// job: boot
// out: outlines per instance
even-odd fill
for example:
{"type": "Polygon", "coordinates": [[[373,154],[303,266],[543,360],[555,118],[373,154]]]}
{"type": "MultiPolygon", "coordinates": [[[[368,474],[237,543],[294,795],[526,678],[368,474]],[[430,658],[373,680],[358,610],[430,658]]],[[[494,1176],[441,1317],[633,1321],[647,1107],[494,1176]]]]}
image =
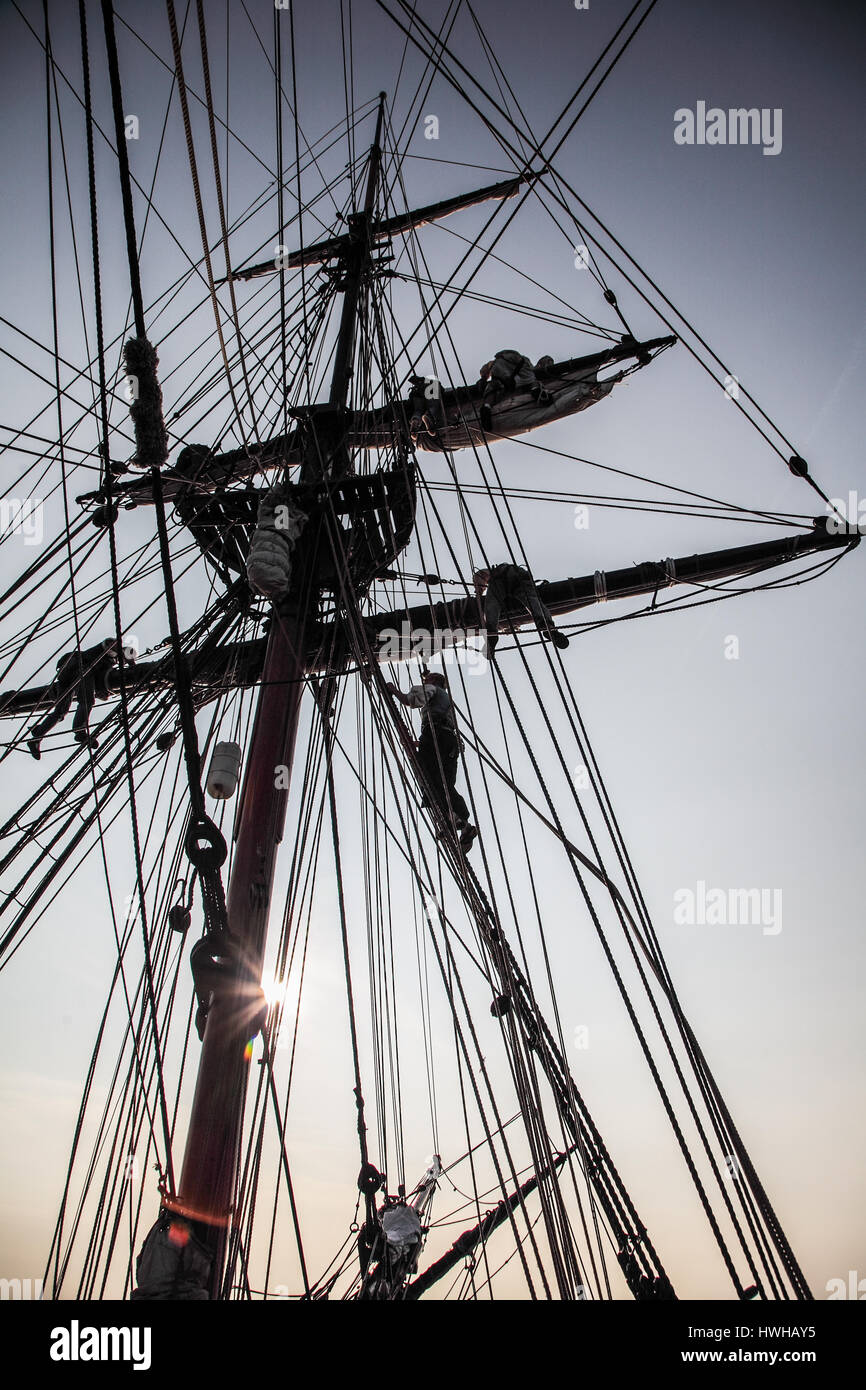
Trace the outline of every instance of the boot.
{"type": "Polygon", "coordinates": [[[562,649],[566,649],[569,645],[569,639],[565,634],[553,628],[550,633],[550,639],[557,648],[562,649]]]}
{"type": "Polygon", "coordinates": [[[467,823],[462,829],[459,836],[459,845],[464,854],[468,852],[478,834],[478,830],[474,825],[467,823]]]}
{"type": "Polygon", "coordinates": [[[40,744],[39,739],[35,737],[31,737],[27,741],[28,750],[33,758],[38,761],[41,757],[40,744]]]}

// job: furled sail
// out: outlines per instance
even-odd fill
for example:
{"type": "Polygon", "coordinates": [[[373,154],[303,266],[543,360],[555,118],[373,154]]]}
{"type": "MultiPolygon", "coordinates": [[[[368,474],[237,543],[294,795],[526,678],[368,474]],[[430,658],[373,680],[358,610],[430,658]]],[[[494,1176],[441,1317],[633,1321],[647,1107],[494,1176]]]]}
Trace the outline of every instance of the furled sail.
{"type": "Polygon", "coordinates": [[[485,439],[509,437],[523,434],[583,410],[606,397],[625,374],[621,371],[602,381],[597,380],[597,368],[562,371],[554,369],[548,374],[538,371],[538,379],[544,382],[549,400],[543,405],[528,391],[516,391],[491,407],[492,422],[490,430],[485,430],[480,421],[480,397],[458,399],[444,408],[445,424],[439,429],[424,427],[413,435],[416,447],[423,451],[439,452],[483,445],[485,439]]]}
{"type": "MultiPolygon", "coordinates": [[[[628,339],[605,351],[556,363],[535,372],[546,399],[540,400],[528,389],[508,393],[491,407],[491,426],[486,431],[481,422],[484,382],[444,389],[437,395],[435,418],[422,417],[419,427],[412,428],[414,412],[412,396],[369,411],[346,412],[344,442],[349,449],[392,449],[396,441],[410,435],[418,451],[439,452],[482,445],[486,439],[516,437],[577,413],[604,399],[625,376],[645,365],[677,339],[671,336],[639,343],[628,339]],[[607,367],[631,363],[599,381],[599,373],[607,367]]],[[[266,441],[222,453],[211,453],[205,445],[191,444],[180,451],[174,466],[162,472],[163,495],[168,499],[218,492],[227,486],[275,468],[283,469],[301,462],[300,432],[296,429],[266,441]]],[[[145,503],[153,501],[150,477],[115,485],[114,496],[122,502],[145,503]]],[[[102,501],[100,494],[88,494],[79,501],[102,501]]]]}

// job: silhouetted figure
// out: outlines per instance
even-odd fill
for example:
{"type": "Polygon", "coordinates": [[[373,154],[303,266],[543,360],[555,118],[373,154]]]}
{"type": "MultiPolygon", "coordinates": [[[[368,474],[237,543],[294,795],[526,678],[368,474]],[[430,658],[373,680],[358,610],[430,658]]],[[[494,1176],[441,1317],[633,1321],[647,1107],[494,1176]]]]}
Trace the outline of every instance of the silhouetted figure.
{"type": "Polygon", "coordinates": [[[543,638],[551,641],[560,649],[568,648],[568,636],[556,630],[551,613],[541,601],[529,571],[517,565],[505,563],[490,568],[479,570],[473,577],[480,613],[486,628],[486,655],[492,655],[499,640],[499,621],[503,610],[523,609],[532,615],[543,638]]]}
{"type": "MultiPolygon", "coordinates": [[[[505,395],[518,391],[529,391],[539,403],[547,403],[551,398],[536,377],[536,371],[529,358],[515,350],[499,350],[493,359],[480,368],[480,378],[484,385],[480,415],[481,426],[488,431],[492,426],[492,407],[499,403],[505,395]]],[[[538,363],[546,366],[553,360],[545,356],[538,363]]]]}
{"type": "Polygon", "coordinates": [[[425,673],[422,684],[413,687],[404,695],[395,684],[389,683],[387,687],[405,706],[422,709],[422,726],[418,749],[418,757],[432,796],[442,811],[453,816],[461,847],[467,851],[477,834],[476,828],[470,824],[470,811],[464,799],[455,786],[460,750],[460,743],[451,698],[446,687],[445,677],[440,673],[425,673]]]}
{"type": "MultiPolygon", "coordinates": [[[[92,749],[98,748],[97,739],[88,731],[89,717],[97,697],[107,698],[110,692],[107,683],[108,674],[118,663],[117,642],[114,638],[105,640],[90,648],[71,651],[61,656],[57,663],[55,677],[47,693],[53,704],[48,713],[32,727],[28,741],[30,754],[37,760],[41,757],[40,743],[42,738],[67,715],[74,699],[78,701],[73,724],[75,741],[92,749]]],[[[137,655],[132,646],[123,648],[124,659],[131,664],[137,655]]]]}

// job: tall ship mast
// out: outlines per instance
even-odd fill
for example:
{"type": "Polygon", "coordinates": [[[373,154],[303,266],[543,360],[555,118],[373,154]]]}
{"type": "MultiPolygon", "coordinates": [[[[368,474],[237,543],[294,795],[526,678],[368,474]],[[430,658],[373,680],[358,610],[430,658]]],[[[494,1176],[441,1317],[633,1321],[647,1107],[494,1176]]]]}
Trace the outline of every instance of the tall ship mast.
{"type": "MultiPolygon", "coordinates": [[[[595,634],[709,604],[803,584],[845,560],[860,538],[804,457],[579,196],[557,161],[654,6],[633,5],[549,130],[533,133],[484,32],[479,45],[498,81],[486,90],[450,36],[401,0],[362,7],[390,25],[400,73],[391,90],[369,92],[348,60],[343,104],[314,135],[299,102],[301,20],[277,4],[265,32],[231,3],[222,30],[203,3],[141,20],[106,1],[79,5],[73,30],[49,7],[28,35],[44,63],[53,337],[43,399],[5,446],[28,457],[26,487],[47,489],[52,525],[3,592],[7,659],[0,702],[11,797],[4,823],[0,964],[12,986],[41,925],[102,877],[81,944],[108,968],[45,1264],[46,1298],[162,1300],[498,1298],[667,1301],[690,1296],[681,1228],[689,1227],[714,1287],[739,1300],[811,1300],[814,1294],[736,1101],[661,924],[666,912],[644,891],[639,823],[614,799],[601,746],[582,701],[595,634]],[[722,467],[672,482],[648,439],[644,459],[601,464],[590,486],[581,433],[668,392],[672,365],[687,355],[760,435],[777,473],[803,490],[799,514],[730,501],[722,467]],[[480,172],[447,160],[441,197],[407,196],[408,145],[433,79],[494,141],[502,164],[480,172]],[[163,132],[188,204],[183,241],[144,176],[136,114],[143,71],[166,79],[163,132]],[[679,553],[588,556],[586,518],[603,509],[684,519],[679,553]],[[512,224],[543,217],[567,240],[581,305],[548,288],[541,254],[500,287],[512,224]],[[232,114],[230,61],[247,76],[255,42],[275,99],[270,150],[252,149],[232,114]],[[575,1007],[590,1011],[595,991],[610,1023],[604,1067],[634,1114],[626,1134],[575,1007]],[[67,235],[73,239],[87,351],[71,361],[64,348],[67,235]],[[563,573],[533,510],[543,502],[573,515],[574,563],[563,573]],[[693,545],[688,523],[741,529],[737,544],[693,545]],[[162,272],[149,251],[154,225],[181,269],[162,272]],[[664,1201],[653,1198],[642,1152],[672,1184],[664,1201]],[[460,334],[481,334],[488,360],[468,365],[460,334]],[[70,165],[82,174],[83,203],[65,193],[70,165]],[[549,333],[551,352],[519,350],[549,333]],[[241,152],[240,190],[226,179],[241,152]]],[[[722,913],[772,935],[779,915],[764,891],[698,888],[675,923],[722,913]]]]}

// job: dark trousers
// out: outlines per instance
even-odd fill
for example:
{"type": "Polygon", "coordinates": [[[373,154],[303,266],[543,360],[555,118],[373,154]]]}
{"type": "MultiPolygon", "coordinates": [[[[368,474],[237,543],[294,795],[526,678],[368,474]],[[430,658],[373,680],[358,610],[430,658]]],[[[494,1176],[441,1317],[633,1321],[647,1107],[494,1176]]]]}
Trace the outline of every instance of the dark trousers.
{"type": "Polygon", "coordinates": [[[71,706],[73,697],[77,697],[78,702],[73,721],[73,728],[75,732],[87,727],[90,715],[96,699],[95,680],[92,676],[86,676],[80,681],[76,679],[71,685],[62,675],[51,684],[54,693],[54,704],[47,714],[31,729],[31,736],[40,739],[67,715],[71,706]]]}
{"type": "Polygon", "coordinates": [[[498,626],[503,607],[522,607],[532,615],[540,632],[550,632],[554,626],[552,616],[539,597],[532,579],[527,574],[526,578],[513,584],[505,593],[494,583],[489,586],[485,600],[485,620],[488,636],[489,649],[493,650],[498,640],[498,626]]]}
{"type": "Polygon", "coordinates": [[[469,822],[470,812],[464,799],[455,787],[455,783],[459,760],[459,742],[456,734],[446,729],[432,730],[428,725],[422,732],[418,747],[419,760],[431,795],[440,809],[447,814],[450,810],[458,822],[469,822]]]}

